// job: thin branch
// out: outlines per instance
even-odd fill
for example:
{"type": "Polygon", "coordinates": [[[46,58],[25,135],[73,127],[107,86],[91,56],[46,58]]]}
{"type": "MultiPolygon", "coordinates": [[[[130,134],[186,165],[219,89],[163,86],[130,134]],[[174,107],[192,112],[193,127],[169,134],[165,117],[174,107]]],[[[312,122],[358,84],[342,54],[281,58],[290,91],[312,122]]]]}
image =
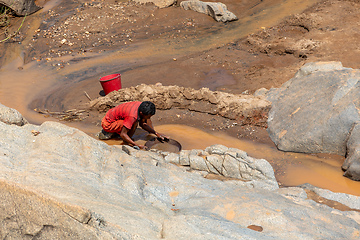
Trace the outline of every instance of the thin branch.
{"type": "Polygon", "coordinates": [[[2,40],[0,40],[0,44],[1,43],[9,39],[14,36],[20,31],[21,27],[22,27],[27,15],[25,15],[23,19],[21,24],[17,30],[18,31],[16,31],[12,34],[11,34],[6,38],[2,40]]]}
{"type": "Polygon", "coordinates": [[[89,95],[88,95],[86,91],[84,91],[85,96],[90,100],[88,101],[92,101],[92,100],[89,95]]]}

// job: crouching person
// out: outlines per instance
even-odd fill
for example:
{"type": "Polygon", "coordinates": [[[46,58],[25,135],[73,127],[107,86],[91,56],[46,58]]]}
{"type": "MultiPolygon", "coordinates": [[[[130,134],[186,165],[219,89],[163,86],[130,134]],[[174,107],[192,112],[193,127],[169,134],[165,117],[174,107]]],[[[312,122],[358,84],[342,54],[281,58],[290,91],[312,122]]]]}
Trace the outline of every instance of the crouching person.
{"type": "Polygon", "coordinates": [[[147,101],[142,102],[138,101],[134,101],[121,104],[109,110],[106,114],[102,120],[101,124],[103,129],[99,134],[99,139],[104,140],[110,139],[115,133],[119,134],[123,141],[130,145],[144,150],[145,146],[136,144],[133,140],[132,137],[138,125],[143,129],[152,134],[154,134],[163,140],[166,136],[162,134],[155,131],[150,118],[155,114],[156,110],[154,103],[147,101]]]}

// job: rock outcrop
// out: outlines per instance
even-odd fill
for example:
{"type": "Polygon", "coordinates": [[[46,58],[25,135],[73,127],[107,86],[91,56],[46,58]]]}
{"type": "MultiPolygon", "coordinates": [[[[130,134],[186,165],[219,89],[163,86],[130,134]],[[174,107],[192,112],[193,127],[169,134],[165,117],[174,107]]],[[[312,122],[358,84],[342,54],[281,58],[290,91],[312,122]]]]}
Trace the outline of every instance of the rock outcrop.
{"type": "Polygon", "coordinates": [[[285,83],[281,88],[275,89],[271,89],[267,94],[267,99],[271,101],[272,105],[268,119],[268,131],[271,138],[276,145],[280,150],[307,153],[328,153],[342,155],[347,157],[343,167],[347,171],[344,175],[356,180],[360,180],[360,160],[357,154],[358,148],[358,144],[356,134],[351,133],[352,129],[358,129],[354,126],[360,121],[360,71],[349,68],[344,68],[340,62],[321,62],[319,63],[308,63],[301,68],[292,79],[285,83]],[[351,141],[348,143],[349,135],[351,141]]]}
{"type": "Polygon", "coordinates": [[[347,147],[346,158],[342,166],[342,168],[345,172],[345,176],[350,178],[354,180],[360,181],[360,125],[358,121],[357,123],[355,123],[353,128],[351,129],[349,137],[347,140],[346,147],[347,147]]]}
{"type": "MultiPolygon", "coordinates": [[[[187,167],[191,170],[195,170],[205,172],[205,176],[209,173],[240,180],[244,182],[243,184],[251,188],[259,188],[271,190],[275,190],[279,188],[278,184],[276,180],[272,166],[265,159],[255,159],[247,155],[247,153],[241,150],[233,148],[228,148],[221,145],[215,145],[208,147],[204,150],[182,150],[179,154],[159,151],[157,150],[153,150],[162,157],[159,160],[187,167]]],[[[151,156],[155,159],[158,158],[148,152],[134,150],[131,147],[123,146],[123,150],[127,152],[128,154],[144,160],[151,156]]]]}
{"type": "Polygon", "coordinates": [[[0,121],[5,123],[8,124],[12,124],[20,126],[22,126],[29,122],[15,109],[13,109],[0,104],[0,121]]]}
{"type": "Polygon", "coordinates": [[[41,9],[41,7],[40,7],[35,4],[35,0],[0,0],[0,4],[6,6],[11,9],[19,16],[23,16],[31,14],[41,9]]]}
{"type": "Polygon", "coordinates": [[[178,1],[175,0],[132,0],[135,2],[143,4],[148,3],[152,3],[159,8],[164,8],[169,7],[173,5],[178,1]]]}
{"type": "MultiPolygon", "coordinates": [[[[165,152],[138,151],[127,146],[110,146],[93,138],[78,130],[56,122],[45,122],[39,126],[30,124],[20,126],[6,124],[0,121],[0,134],[7,137],[0,138],[0,158],[1,236],[25,237],[63,238],[64,235],[78,239],[247,239],[355,239],[359,237],[360,219],[359,197],[353,196],[348,204],[352,204],[352,211],[341,211],[307,199],[306,191],[302,188],[269,188],[267,184],[248,184],[252,182],[268,182],[272,175],[265,161],[247,158],[244,152],[217,145],[208,148],[204,151],[196,150],[196,154],[184,154],[185,158],[179,156],[179,162],[192,158],[203,154],[220,160],[231,156],[232,162],[239,161],[235,165],[223,166],[228,171],[233,170],[236,176],[237,166],[245,181],[235,180],[222,181],[205,179],[202,175],[188,171],[186,167],[182,167],[169,163],[178,158],[165,152]]],[[[327,195],[330,199],[335,194],[328,191],[327,195]]],[[[222,169],[213,161],[214,169],[222,169]]]]}
{"type": "Polygon", "coordinates": [[[106,232],[102,231],[94,225],[93,217],[90,211],[77,206],[73,206],[56,201],[50,197],[35,191],[32,191],[23,186],[13,184],[0,180],[0,238],[3,239],[89,239],[114,239],[111,235],[106,232]]]}
{"type": "Polygon", "coordinates": [[[143,84],[138,86],[121,89],[110,93],[104,97],[100,97],[90,102],[89,108],[103,112],[124,102],[131,101],[144,101],[148,100],[154,102],[158,109],[164,109],[177,108],[217,115],[230,119],[237,120],[238,124],[244,125],[249,124],[260,126],[266,126],[268,112],[272,104],[263,97],[255,97],[251,95],[236,95],[218,91],[212,91],[207,88],[202,88],[198,90],[176,86],[148,85],[143,84]]]}
{"type": "Polygon", "coordinates": [[[218,2],[204,2],[196,0],[191,0],[189,1],[181,1],[180,6],[185,10],[192,10],[201,13],[206,14],[210,16],[219,22],[228,22],[238,20],[238,19],[235,14],[227,10],[227,8],[225,4],[218,2]]]}

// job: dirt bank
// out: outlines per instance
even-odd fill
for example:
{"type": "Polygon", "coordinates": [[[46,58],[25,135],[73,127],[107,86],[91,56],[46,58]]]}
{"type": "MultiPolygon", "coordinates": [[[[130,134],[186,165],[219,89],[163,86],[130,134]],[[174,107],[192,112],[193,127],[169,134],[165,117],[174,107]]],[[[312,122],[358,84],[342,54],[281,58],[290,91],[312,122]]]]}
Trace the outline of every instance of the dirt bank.
{"type": "MultiPolygon", "coordinates": [[[[37,99],[31,98],[30,108],[49,109],[54,112],[72,109],[82,109],[90,101],[83,93],[85,90],[92,99],[99,97],[101,88],[99,81],[99,77],[113,73],[121,73],[123,87],[128,88],[142,84],[153,84],[160,83],[165,86],[176,85],[182,87],[197,89],[205,87],[211,90],[235,94],[251,94],[263,87],[268,88],[280,86],[291,78],[303,63],[317,61],[341,61],[345,67],[360,68],[358,40],[360,29],[360,5],[359,1],[340,1],[334,0],[322,1],[310,0],[301,2],[288,0],[239,1],[233,0],[221,1],[227,5],[229,10],[238,16],[240,20],[229,23],[218,23],[207,15],[182,10],[178,5],[164,9],[158,9],[151,4],[141,5],[126,1],[73,1],[69,0],[57,1],[37,1],[45,6],[44,10],[26,18],[19,34],[4,43],[0,44],[0,61],[2,66],[20,55],[26,63],[32,62],[22,69],[22,65],[17,68],[18,73],[30,70],[25,67],[44,70],[45,77],[32,77],[37,75],[16,75],[18,79],[25,79],[36,84],[28,84],[26,88],[36,93],[37,99]],[[56,83],[51,90],[36,92],[39,87],[50,81],[51,76],[56,83]]],[[[239,138],[273,145],[264,127],[235,124],[233,120],[214,115],[182,109],[172,108],[168,110],[159,110],[154,118],[155,125],[177,123],[195,127],[209,132],[224,133],[239,138]]],[[[88,126],[99,128],[99,121],[104,115],[96,111],[88,112],[88,117],[76,127],[86,131],[88,126]]],[[[11,105],[22,93],[16,89],[7,91],[17,93],[5,98],[0,94],[1,103],[16,108],[11,105]]],[[[22,19],[13,19],[12,26],[14,31],[20,26],[22,19]]],[[[9,81],[0,77],[2,87],[10,87],[9,81]]],[[[278,165],[282,165],[285,160],[279,160],[278,165]]],[[[42,118],[44,122],[50,118],[42,118]]]]}
{"type": "MultiPolygon", "coordinates": [[[[213,42],[216,46],[200,51],[191,51],[191,54],[186,54],[186,50],[193,43],[201,50],[200,45],[195,41],[225,30],[222,36],[226,38],[226,33],[239,23],[217,23],[211,17],[190,11],[183,11],[178,5],[161,10],[151,4],[141,5],[125,1],[82,1],[76,2],[65,0],[61,4],[54,2],[54,6],[42,14],[40,27],[32,32],[27,32],[30,27],[25,24],[19,34],[1,46],[3,48],[18,42],[25,45],[25,62],[34,61],[50,66],[60,71],[69,67],[76,62],[88,59],[80,57],[85,53],[102,53],[116,49],[124,53],[133,47],[138,47],[144,44],[162,45],[179,49],[183,49],[178,57],[157,60],[152,58],[153,63],[141,62],[141,58],[146,56],[146,51],[135,57],[140,64],[126,69],[112,69],[122,73],[123,87],[131,87],[142,83],[153,84],[160,82],[164,85],[176,85],[198,89],[202,87],[237,94],[241,93],[250,94],[260,88],[278,87],[291,78],[302,64],[313,61],[341,61],[345,67],[359,68],[359,49],[356,44],[359,34],[359,1],[338,1],[334,0],[320,1],[308,8],[302,13],[289,16],[275,26],[264,26],[260,30],[243,38],[233,40],[224,44],[219,44],[219,40],[213,42]],[[26,35],[32,34],[31,40],[26,42],[26,35]]],[[[41,107],[70,109],[77,108],[87,100],[79,89],[86,90],[92,98],[99,97],[98,77],[105,73],[94,73],[92,81],[82,81],[74,85],[57,90],[46,100],[52,100],[52,105],[43,101],[36,101],[32,106],[41,107]]],[[[264,129],[255,128],[245,132],[237,128],[228,128],[224,120],[214,121],[216,117],[198,113],[198,127],[213,131],[224,131],[226,128],[231,135],[256,140],[266,141],[264,129]]],[[[228,0],[223,2],[240,18],[256,14],[260,9],[273,7],[277,1],[263,1],[256,3],[241,2],[228,0]]],[[[194,120],[186,120],[187,113],[186,111],[173,109],[162,112],[159,122],[190,124],[194,120]]],[[[93,115],[89,119],[89,123],[97,121],[97,116],[93,115]]],[[[38,1],[43,6],[47,1],[38,1]]],[[[5,51],[1,51],[4,57],[5,51]]]]}
{"type": "Polygon", "coordinates": [[[102,115],[111,108],[128,101],[139,101],[150,100],[155,103],[158,113],[153,117],[155,124],[163,124],[180,123],[189,126],[199,128],[208,132],[226,132],[233,137],[242,138],[244,134],[246,138],[269,144],[270,140],[265,132],[267,125],[267,118],[271,103],[261,96],[255,98],[253,95],[233,94],[217,91],[212,91],[207,88],[202,88],[198,90],[176,86],[164,86],[160,84],[152,85],[147,85],[144,84],[133,87],[120,89],[119,91],[114,91],[103,97],[98,97],[87,104],[83,107],[88,111],[92,112],[92,116],[102,115]]]}
{"type": "MultiPolygon", "coordinates": [[[[341,61],[345,67],[359,68],[359,49],[356,44],[359,34],[359,9],[359,1],[340,1],[330,0],[317,3],[301,13],[290,16],[275,26],[264,28],[244,38],[204,51],[152,65],[145,65],[123,73],[123,79],[131,79],[131,83],[124,82],[125,88],[145,82],[154,84],[160,81],[165,85],[176,85],[196,88],[207,87],[211,90],[217,90],[236,94],[241,93],[250,94],[262,87],[268,88],[278,87],[291,78],[301,65],[307,62],[318,61],[341,61]]],[[[176,42],[195,40],[221,28],[230,28],[232,23],[224,24],[215,22],[210,17],[189,11],[183,11],[177,7],[173,7],[166,9],[158,9],[151,5],[138,5],[131,2],[101,2],[97,3],[85,3],[79,8],[75,9],[72,17],[68,17],[60,24],[55,24],[49,31],[41,30],[36,43],[50,46],[47,51],[39,52],[34,49],[28,54],[28,59],[33,58],[42,59],[47,55],[50,59],[55,55],[85,51],[105,51],[109,48],[119,47],[151,39],[153,40],[162,39],[170,45],[176,42]],[[71,44],[71,40],[59,45],[63,39],[64,35],[70,32],[79,34],[80,43],[71,44]],[[93,19],[98,15],[109,16],[98,21],[81,21],[81,16],[93,19]],[[122,10],[115,13],[120,15],[116,18],[111,17],[110,11],[115,6],[122,10]]],[[[254,135],[259,134],[259,139],[265,141],[263,130],[256,128],[244,132],[238,129],[230,128],[236,131],[230,134],[255,140],[254,135]]],[[[189,124],[185,118],[174,117],[185,113],[180,114],[175,110],[162,112],[161,122],[165,121],[189,124]]],[[[223,121],[208,121],[215,117],[199,114],[198,118],[210,118],[205,120],[208,130],[215,130],[224,131],[223,121]]],[[[235,6],[235,2],[227,1],[228,7],[241,17],[241,11],[247,8],[246,15],[252,11],[256,12],[256,8],[249,5],[235,6]]],[[[99,84],[86,90],[93,96],[97,94],[99,89],[99,84]]],[[[76,107],[79,100],[73,94],[69,108],[76,107]]],[[[65,61],[57,67],[66,67],[65,61]]]]}

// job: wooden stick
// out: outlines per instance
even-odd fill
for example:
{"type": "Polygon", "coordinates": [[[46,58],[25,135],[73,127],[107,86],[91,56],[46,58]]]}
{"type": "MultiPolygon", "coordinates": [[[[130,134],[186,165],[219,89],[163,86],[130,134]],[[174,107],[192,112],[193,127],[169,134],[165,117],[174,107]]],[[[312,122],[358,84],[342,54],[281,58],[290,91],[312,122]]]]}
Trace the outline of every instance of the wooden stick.
{"type": "Polygon", "coordinates": [[[92,100],[89,95],[88,95],[86,91],[84,91],[85,95],[89,100],[89,101],[93,101],[92,100]]]}

